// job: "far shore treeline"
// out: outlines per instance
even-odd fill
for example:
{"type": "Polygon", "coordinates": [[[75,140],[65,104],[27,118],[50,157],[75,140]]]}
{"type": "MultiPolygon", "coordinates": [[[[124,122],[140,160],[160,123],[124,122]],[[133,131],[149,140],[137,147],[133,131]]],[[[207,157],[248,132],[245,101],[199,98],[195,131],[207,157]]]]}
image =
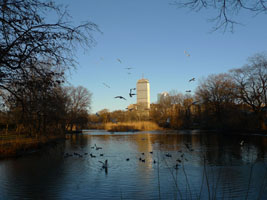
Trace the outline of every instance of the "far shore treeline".
{"type": "Polygon", "coordinates": [[[195,94],[186,94],[180,93],[175,90],[170,91],[168,95],[162,95],[156,103],[151,104],[151,108],[149,112],[149,116],[144,116],[139,112],[134,110],[128,111],[119,111],[110,112],[106,109],[102,110],[96,115],[90,115],[89,121],[92,127],[99,127],[98,123],[119,122],[124,122],[151,121],[162,127],[176,129],[201,129],[224,130],[246,130],[250,131],[263,130],[267,130],[267,57],[266,53],[259,53],[249,58],[247,64],[243,67],[230,70],[228,73],[212,74],[200,80],[196,89],[195,94]]]}

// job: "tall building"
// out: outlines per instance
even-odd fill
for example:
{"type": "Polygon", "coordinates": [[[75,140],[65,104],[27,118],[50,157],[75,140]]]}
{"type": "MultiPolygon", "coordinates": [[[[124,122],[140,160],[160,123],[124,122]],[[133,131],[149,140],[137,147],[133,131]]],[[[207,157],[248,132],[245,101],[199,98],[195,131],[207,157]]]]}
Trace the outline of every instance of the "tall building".
{"type": "Polygon", "coordinates": [[[150,85],[148,80],[143,78],[139,80],[138,81],[136,86],[137,92],[137,110],[141,111],[145,110],[149,110],[150,108],[150,85]]]}

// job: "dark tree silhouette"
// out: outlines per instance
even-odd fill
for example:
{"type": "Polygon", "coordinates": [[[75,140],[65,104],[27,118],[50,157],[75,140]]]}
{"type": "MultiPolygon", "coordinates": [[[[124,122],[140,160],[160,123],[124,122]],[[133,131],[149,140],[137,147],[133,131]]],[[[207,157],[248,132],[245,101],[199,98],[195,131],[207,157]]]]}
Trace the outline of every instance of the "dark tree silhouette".
{"type": "Polygon", "coordinates": [[[176,0],[171,4],[181,8],[189,8],[190,10],[199,11],[203,9],[211,9],[216,10],[217,15],[210,20],[216,23],[213,29],[214,31],[220,29],[224,29],[225,32],[228,29],[233,30],[235,24],[241,23],[235,20],[235,16],[239,14],[240,11],[245,10],[256,15],[262,13],[267,13],[267,4],[266,0],[257,0],[253,1],[241,0],[176,0]]]}
{"type": "Polygon", "coordinates": [[[86,126],[88,122],[88,117],[91,106],[91,101],[92,93],[88,90],[81,86],[77,86],[79,87],[66,87],[65,89],[65,93],[68,99],[68,101],[66,105],[67,115],[67,125],[68,129],[72,131],[75,125],[76,129],[78,129],[86,127],[86,126]]]}
{"type": "Polygon", "coordinates": [[[84,22],[79,25],[75,25],[71,22],[71,18],[66,10],[61,6],[56,5],[53,1],[31,0],[0,0],[0,93],[1,99],[7,106],[9,111],[16,114],[16,123],[28,128],[27,132],[40,132],[45,133],[48,127],[64,127],[64,120],[60,113],[64,114],[66,110],[65,106],[67,100],[61,88],[65,78],[65,71],[75,67],[77,63],[75,60],[75,50],[79,45],[84,49],[90,49],[95,43],[92,35],[94,31],[99,31],[97,25],[91,22],[84,22]],[[52,16],[48,21],[47,16],[52,16]]]}
{"type": "Polygon", "coordinates": [[[264,114],[266,118],[267,93],[267,56],[264,52],[260,54],[257,54],[249,58],[249,63],[241,68],[237,69],[231,70],[232,75],[236,83],[238,89],[238,93],[237,98],[243,103],[250,107],[253,111],[258,117],[260,123],[263,124],[264,114]]]}
{"type": "Polygon", "coordinates": [[[236,99],[236,87],[235,83],[232,78],[229,74],[217,74],[219,75],[211,74],[207,78],[202,80],[199,85],[196,91],[196,99],[201,103],[204,108],[205,118],[212,125],[216,125],[218,128],[227,118],[227,114],[232,108],[235,103],[236,99]],[[214,121],[214,123],[210,122],[214,121]]]}
{"type": "MultiPolygon", "coordinates": [[[[11,86],[15,83],[16,87],[23,85],[26,79],[30,79],[33,73],[36,78],[44,79],[44,77],[54,75],[64,77],[63,71],[75,66],[74,51],[76,45],[80,45],[85,48],[93,46],[95,42],[92,36],[92,31],[98,30],[97,26],[89,21],[75,27],[69,20],[70,18],[68,14],[63,8],[58,6],[52,1],[45,2],[37,0],[2,0],[0,3],[0,89],[8,91],[21,100],[11,86]],[[54,21],[47,21],[45,18],[48,14],[54,16],[54,21]]],[[[52,81],[60,82],[56,78],[52,81]]]]}

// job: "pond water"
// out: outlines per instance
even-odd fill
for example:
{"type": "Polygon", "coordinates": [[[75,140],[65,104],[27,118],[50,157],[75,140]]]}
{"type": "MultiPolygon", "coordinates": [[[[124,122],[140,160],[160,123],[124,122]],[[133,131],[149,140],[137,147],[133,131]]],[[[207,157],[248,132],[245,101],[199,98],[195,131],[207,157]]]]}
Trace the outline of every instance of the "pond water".
{"type": "Polygon", "coordinates": [[[92,131],[88,130],[79,135],[68,135],[67,140],[57,145],[29,155],[0,161],[0,199],[267,199],[267,137],[260,135],[237,135],[190,131],[157,131],[126,133],[111,133],[103,131],[92,131]],[[107,159],[107,169],[102,168],[107,159]]]}

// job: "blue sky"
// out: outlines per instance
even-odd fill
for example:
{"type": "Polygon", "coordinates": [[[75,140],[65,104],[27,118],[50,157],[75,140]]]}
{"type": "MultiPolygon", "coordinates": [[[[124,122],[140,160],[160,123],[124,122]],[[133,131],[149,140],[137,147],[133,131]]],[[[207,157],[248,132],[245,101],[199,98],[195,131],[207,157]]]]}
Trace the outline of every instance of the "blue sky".
{"type": "Polygon", "coordinates": [[[173,1],[162,0],[56,0],[56,3],[67,5],[73,21],[77,23],[88,20],[97,24],[103,33],[94,33],[97,44],[88,51],[78,50],[76,55],[79,65],[68,79],[69,83],[75,86],[82,85],[93,93],[92,102],[92,109],[93,113],[105,108],[111,111],[125,108],[130,104],[136,102],[136,98],[129,98],[129,89],[135,87],[137,80],[143,76],[150,81],[151,93],[151,102],[156,102],[157,94],[166,91],[176,90],[184,94],[186,90],[195,90],[198,84],[198,80],[211,74],[223,73],[233,68],[241,67],[247,62],[247,58],[257,53],[266,51],[267,37],[266,15],[262,14],[255,16],[246,12],[242,12],[234,18],[244,24],[235,26],[234,33],[218,31],[211,33],[212,28],[215,24],[207,21],[214,16],[214,11],[206,10],[198,12],[190,12],[186,9],[179,9],[169,4],[173,1]],[[113,98],[118,95],[126,96],[127,101],[113,98]],[[197,77],[195,82],[187,82],[191,77],[197,77]],[[131,74],[127,73],[126,67],[132,67],[131,74]],[[183,51],[188,52],[191,56],[187,57],[183,51]],[[112,88],[104,87],[103,82],[107,84],[112,88]],[[117,59],[122,60],[121,64],[117,59]]]}

